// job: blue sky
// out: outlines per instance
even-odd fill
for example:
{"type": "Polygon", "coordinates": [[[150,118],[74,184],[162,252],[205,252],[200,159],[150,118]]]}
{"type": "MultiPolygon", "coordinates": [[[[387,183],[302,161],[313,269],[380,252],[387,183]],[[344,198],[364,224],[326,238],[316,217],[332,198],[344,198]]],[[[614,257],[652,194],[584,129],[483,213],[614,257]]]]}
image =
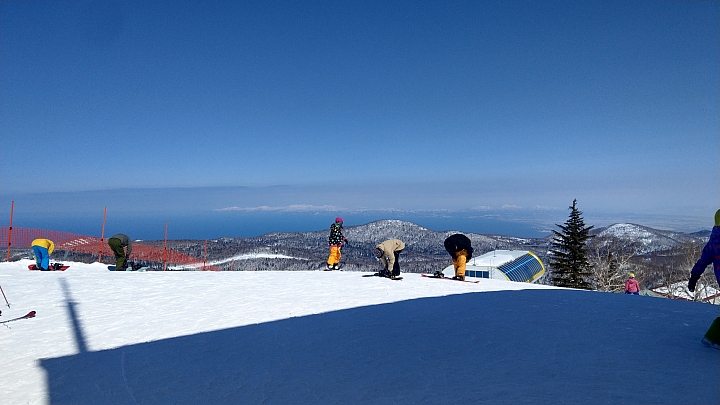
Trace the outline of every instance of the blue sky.
{"type": "Polygon", "coordinates": [[[638,214],[710,223],[720,203],[719,2],[686,1],[396,1],[297,1],[1,1],[0,11],[0,204],[12,200],[45,201],[38,210],[59,215],[77,205],[89,206],[88,212],[130,210],[145,214],[199,210],[207,213],[224,208],[288,207],[293,205],[334,206],[341,210],[363,209],[500,210],[504,207],[559,212],[556,222],[563,222],[574,197],[585,214],[620,220],[638,214]],[[113,192],[86,192],[112,189],[177,190],[193,190],[197,197],[160,205],[155,199],[128,205],[113,192]],[[217,200],[201,196],[208,188],[255,189],[217,200]],[[69,192],[72,198],[31,197],[46,192],[69,192]]]}

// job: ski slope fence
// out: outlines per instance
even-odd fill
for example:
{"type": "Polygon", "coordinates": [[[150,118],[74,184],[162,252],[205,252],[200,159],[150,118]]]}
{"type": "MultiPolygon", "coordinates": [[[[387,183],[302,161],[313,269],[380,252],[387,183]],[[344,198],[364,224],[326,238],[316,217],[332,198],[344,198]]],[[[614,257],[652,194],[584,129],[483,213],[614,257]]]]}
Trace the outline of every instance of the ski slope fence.
{"type": "MultiPolygon", "coordinates": [[[[51,240],[55,245],[55,250],[61,250],[103,257],[115,257],[107,243],[107,238],[102,239],[97,237],[77,234],[66,232],[30,228],[0,227],[0,248],[15,249],[30,249],[34,239],[42,238],[51,240]]],[[[168,266],[191,270],[221,270],[215,266],[205,265],[203,260],[168,248],[151,246],[133,242],[131,256],[132,260],[160,263],[164,264],[164,268],[168,266]]]]}

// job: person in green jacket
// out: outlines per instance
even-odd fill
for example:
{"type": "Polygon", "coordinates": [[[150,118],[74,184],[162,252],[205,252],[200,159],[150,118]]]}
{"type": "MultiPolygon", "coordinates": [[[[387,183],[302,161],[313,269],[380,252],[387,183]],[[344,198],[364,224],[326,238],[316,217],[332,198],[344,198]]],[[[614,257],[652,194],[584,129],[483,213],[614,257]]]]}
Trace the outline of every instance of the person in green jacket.
{"type": "Polygon", "coordinates": [[[115,256],[116,262],[116,271],[124,271],[128,269],[127,260],[131,254],[132,248],[132,243],[130,239],[127,235],[123,234],[115,234],[108,240],[108,244],[112,250],[115,256]]]}

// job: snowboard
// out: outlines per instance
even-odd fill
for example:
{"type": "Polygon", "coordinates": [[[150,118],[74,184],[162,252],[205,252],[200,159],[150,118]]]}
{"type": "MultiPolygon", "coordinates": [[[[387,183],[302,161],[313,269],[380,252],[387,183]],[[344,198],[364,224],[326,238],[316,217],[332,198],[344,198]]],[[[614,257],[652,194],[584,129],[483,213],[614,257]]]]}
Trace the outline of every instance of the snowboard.
{"type": "MultiPolygon", "coordinates": [[[[70,267],[59,263],[54,263],[52,264],[51,264],[48,271],[64,271],[70,267]]],[[[28,266],[29,271],[30,270],[41,270],[34,264],[32,264],[28,266]]]]}
{"type": "Polygon", "coordinates": [[[392,277],[387,277],[386,275],[382,275],[379,273],[374,273],[373,276],[375,276],[388,279],[395,280],[402,280],[403,278],[402,276],[392,277]]]}
{"type": "MultiPolygon", "coordinates": [[[[144,266],[145,267],[141,267],[136,270],[131,267],[128,267],[127,270],[122,270],[125,271],[136,271],[140,272],[149,271],[150,269],[150,267],[144,266]]],[[[110,265],[108,268],[109,271],[117,271],[115,266],[110,265]]]]}
{"type": "Polygon", "coordinates": [[[468,279],[462,280],[456,280],[452,278],[448,277],[438,277],[434,275],[425,274],[421,274],[422,277],[429,278],[441,279],[445,280],[458,281],[469,283],[478,283],[481,281],[479,280],[466,280],[468,279]]]}

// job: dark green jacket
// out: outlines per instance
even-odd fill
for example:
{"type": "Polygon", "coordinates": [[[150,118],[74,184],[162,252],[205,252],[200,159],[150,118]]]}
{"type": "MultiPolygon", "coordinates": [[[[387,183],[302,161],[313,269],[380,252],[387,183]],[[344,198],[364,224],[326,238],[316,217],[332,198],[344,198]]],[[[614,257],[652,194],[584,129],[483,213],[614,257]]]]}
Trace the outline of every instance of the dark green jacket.
{"type": "Polygon", "coordinates": [[[123,247],[127,247],[127,256],[130,256],[132,248],[132,243],[130,239],[127,235],[123,234],[114,234],[110,239],[114,238],[120,240],[123,247]]]}

